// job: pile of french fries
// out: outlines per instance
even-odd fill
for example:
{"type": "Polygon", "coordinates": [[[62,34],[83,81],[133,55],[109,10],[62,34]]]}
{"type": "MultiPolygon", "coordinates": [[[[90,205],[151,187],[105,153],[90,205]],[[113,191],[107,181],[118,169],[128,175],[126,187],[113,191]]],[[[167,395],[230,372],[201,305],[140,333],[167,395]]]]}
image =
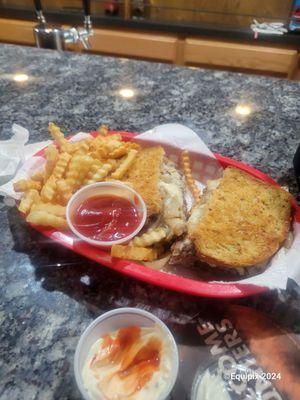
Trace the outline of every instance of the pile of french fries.
{"type": "Polygon", "coordinates": [[[44,169],[36,173],[27,180],[20,180],[14,184],[14,191],[23,193],[18,209],[26,215],[26,220],[31,223],[57,229],[67,229],[67,224],[65,214],[66,205],[73,193],[86,184],[108,180],[121,180],[132,164],[140,147],[137,143],[123,141],[120,134],[108,135],[108,129],[105,125],[100,127],[98,136],[75,142],[68,141],[58,126],[50,122],[48,128],[54,141],[53,145],[48,146],[45,152],[46,163],[44,169]]]}

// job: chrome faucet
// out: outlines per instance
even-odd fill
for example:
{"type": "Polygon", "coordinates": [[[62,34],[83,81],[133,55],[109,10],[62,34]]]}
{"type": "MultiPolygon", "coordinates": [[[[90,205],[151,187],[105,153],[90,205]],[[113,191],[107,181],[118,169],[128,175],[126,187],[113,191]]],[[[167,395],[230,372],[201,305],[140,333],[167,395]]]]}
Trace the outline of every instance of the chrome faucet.
{"type": "Polygon", "coordinates": [[[66,43],[75,43],[79,42],[83,45],[84,49],[91,49],[89,39],[93,34],[90,12],[90,0],[83,0],[84,18],[84,26],[79,28],[73,27],[68,30],[56,25],[48,24],[43,13],[41,2],[40,0],[34,0],[35,10],[39,24],[33,28],[35,40],[37,47],[54,49],[63,51],[66,43]]]}

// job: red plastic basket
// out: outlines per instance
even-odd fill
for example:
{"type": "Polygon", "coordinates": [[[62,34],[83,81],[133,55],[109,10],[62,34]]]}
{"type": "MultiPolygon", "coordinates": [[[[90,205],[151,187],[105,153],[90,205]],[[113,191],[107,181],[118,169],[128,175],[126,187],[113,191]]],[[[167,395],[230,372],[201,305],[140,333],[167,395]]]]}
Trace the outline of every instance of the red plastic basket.
{"type": "MultiPolygon", "coordinates": [[[[226,284],[220,283],[211,283],[204,281],[190,279],[160,271],[155,270],[131,261],[112,258],[110,254],[96,247],[90,245],[78,239],[70,232],[64,232],[46,229],[40,226],[32,225],[37,231],[79,254],[99,263],[100,265],[105,266],[121,273],[142,281],[165,288],[186,293],[192,295],[215,298],[239,298],[265,292],[268,288],[250,285],[230,283],[226,284]]],[[[214,154],[223,167],[232,166],[241,169],[258,178],[275,186],[279,186],[272,178],[248,165],[238,161],[216,154],[214,154]]],[[[294,218],[300,222],[300,209],[295,200],[293,204],[294,212],[294,218]]],[[[120,133],[125,140],[130,140],[136,135],[128,132],[111,132],[111,134],[120,133]]],[[[45,150],[42,150],[35,155],[43,156],[45,150]]],[[[92,136],[96,136],[98,132],[92,132],[92,136]]]]}

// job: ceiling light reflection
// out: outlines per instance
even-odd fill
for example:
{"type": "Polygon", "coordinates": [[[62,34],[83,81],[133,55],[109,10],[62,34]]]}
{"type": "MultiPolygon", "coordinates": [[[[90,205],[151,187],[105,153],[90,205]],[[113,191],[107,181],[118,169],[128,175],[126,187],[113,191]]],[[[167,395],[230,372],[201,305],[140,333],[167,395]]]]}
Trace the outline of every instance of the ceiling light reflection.
{"type": "Polygon", "coordinates": [[[239,115],[243,116],[247,116],[252,113],[252,108],[248,105],[237,105],[235,109],[235,112],[239,115]]]}
{"type": "Polygon", "coordinates": [[[17,82],[24,82],[28,80],[29,78],[30,77],[26,74],[22,73],[18,73],[13,75],[13,80],[17,82]]]}
{"type": "Polygon", "coordinates": [[[135,91],[132,89],[128,88],[124,88],[119,90],[119,95],[124,98],[128,99],[134,97],[135,95],[135,91]]]}

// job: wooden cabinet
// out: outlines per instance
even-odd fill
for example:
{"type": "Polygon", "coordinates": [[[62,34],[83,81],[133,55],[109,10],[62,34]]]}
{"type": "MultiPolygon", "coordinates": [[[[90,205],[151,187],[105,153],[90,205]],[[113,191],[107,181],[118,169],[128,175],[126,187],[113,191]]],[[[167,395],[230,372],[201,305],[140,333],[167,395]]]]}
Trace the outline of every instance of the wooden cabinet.
{"type": "Polygon", "coordinates": [[[270,72],[286,74],[291,76],[297,62],[298,54],[296,50],[278,48],[226,42],[222,42],[207,40],[202,40],[195,38],[187,38],[185,42],[184,53],[184,64],[201,64],[220,67],[243,68],[258,71],[270,72]]]}
{"type": "Polygon", "coordinates": [[[15,20],[0,18],[0,42],[16,43],[33,45],[34,43],[33,27],[36,25],[36,22],[17,20],[15,20]]]}
{"type": "Polygon", "coordinates": [[[173,62],[176,58],[177,44],[177,36],[157,34],[153,34],[106,29],[95,29],[91,42],[93,51],[109,54],[114,54],[124,56],[136,57],[173,62]]]}

